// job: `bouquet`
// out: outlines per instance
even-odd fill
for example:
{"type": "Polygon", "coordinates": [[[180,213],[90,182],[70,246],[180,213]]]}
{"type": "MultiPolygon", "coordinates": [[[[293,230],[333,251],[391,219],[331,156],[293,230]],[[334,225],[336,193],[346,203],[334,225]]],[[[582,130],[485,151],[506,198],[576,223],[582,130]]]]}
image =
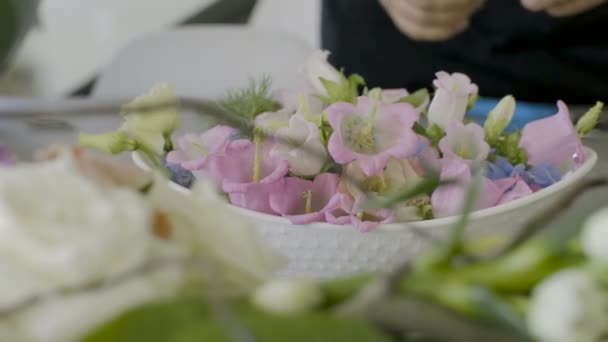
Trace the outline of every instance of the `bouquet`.
{"type": "Polygon", "coordinates": [[[217,106],[231,119],[206,131],[176,135],[178,100],[169,84],[161,84],[124,107],[125,123],[119,130],[102,134],[81,134],[81,144],[114,153],[138,150],[178,184],[189,188],[197,178],[207,178],[225,194],[232,205],[268,214],[286,217],[294,224],[321,222],[353,226],[361,231],[368,231],[382,223],[416,221],[457,215],[462,211],[465,195],[476,173],[483,174],[478,198],[473,207],[478,210],[500,205],[526,196],[560,181],[584,162],[585,156],[580,138],[589,132],[597,123],[603,104],[599,102],[574,125],[565,102],[558,101],[556,114],[530,123],[518,130],[507,129],[516,109],[515,98],[506,95],[488,115],[484,123],[469,122],[465,115],[478,96],[478,88],[465,74],[437,72],[432,95],[425,89],[410,93],[404,89],[367,89],[363,78],[355,74],[347,76],[327,63],[327,52],[316,51],[303,67],[303,86],[271,92],[268,80],[252,84],[249,88],[230,92],[217,106]],[[161,102],[170,103],[173,107],[142,110],[145,106],[161,102]],[[414,190],[417,196],[405,196],[414,190]]]}
{"type": "MultiPolygon", "coordinates": [[[[2,211],[0,251],[0,268],[4,277],[0,287],[0,340],[30,342],[206,341],[254,340],[263,341],[401,341],[405,340],[478,341],[540,341],[545,342],[606,341],[608,294],[608,211],[601,202],[577,216],[557,221],[552,219],[563,207],[563,203],[537,215],[526,238],[515,238],[508,247],[488,254],[474,254],[462,237],[463,226],[456,224],[452,238],[385,275],[361,274],[346,278],[321,281],[269,278],[277,261],[243,218],[228,210],[206,181],[199,180],[188,195],[170,188],[161,172],[146,174],[130,166],[71,147],[54,147],[40,155],[41,161],[0,167],[0,207],[2,211]]],[[[576,196],[591,183],[579,186],[576,196]]],[[[592,184],[608,185],[605,178],[592,184]]]]}

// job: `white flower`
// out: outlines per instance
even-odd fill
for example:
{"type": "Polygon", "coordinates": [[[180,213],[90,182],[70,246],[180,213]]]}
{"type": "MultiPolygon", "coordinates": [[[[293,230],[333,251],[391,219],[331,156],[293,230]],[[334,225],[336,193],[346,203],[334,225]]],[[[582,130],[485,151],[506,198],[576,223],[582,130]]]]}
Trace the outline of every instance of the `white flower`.
{"type": "Polygon", "coordinates": [[[600,337],[608,332],[608,293],[603,290],[588,273],[580,269],[566,269],[555,274],[546,279],[533,290],[531,301],[528,312],[528,326],[533,335],[541,341],[548,342],[600,341],[600,337]]]}
{"type": "Polygon", "coordinates": [[[183,269],[178,267],[154,269],[145,274],[128,275],[139,270],[153,260],[185,258],[184,249],[161,240],[156,239],[152,233],[154,210],[134,189],[98,182],[96,178],[85,175],[75,160],[65,153],[54,160],[33,164],[21,164],[15,168],[0,169],[0,271],[2,278],[0,285],[0,309],[8,312],[36,297],[35,302],[0,319],[0,340],[11,340],[29,342],[53,342],[76,341],[96,326],[137,305],[175,294],[184,279],[183,269]],[[75,289],[100,283],[99,288],[80,292],[75,289]],[[74,289],[73,294],[61,295],[63,289],[74,289]]]}
{"type": "MultiPolygon", "coordinates": [[[[410,189],[418,185],[424,178],[417,173],[409,160],[405,159],[400,160],[392,158],[388,161],[385,169],[383,175],[387,184],[386,192],[389,193],[406,189],[410,189]]],[[[426,203],[430,204],[430,199],[428,195],[420,195],[413,199],[399,204],[394,208],[395,214],[395,220],[399,222],[417,221],[422,219],[420,213],[419,206],[426,203]]]]}
{"type": "Polygon", "coordinates": [[[272,313],[285,315],[302,313],[310,311],[320,305],[323,298],[321,290],[318,285],[310,281],[293,279],[280,279],[273,280],[263,285],[254,292],[252,298],[252,303],[261,309],[272,313]]]}
{"type": "Polygon", "coordinates": [[[163,268],[130,278],[116,284],[106,286],[102,288],[60,297],[52,297],[20,313],[9,322],[0,325],[0,340],[7,340],[29,342],[61,342],[76,341],[90,333],[92,329],[112,319],[131,308],[153,301],[165,299],[174,295],[179,289],[184,277],[183,269],[168,266],[163,268]],[[2,339],[7,334],[12,338],[2,339]]]}
{"type": "Polygon", "coordinates": [[[511,95],[507,95],[500,100],[493,110],[491,110],[484,124],[484,129],[487,140],[491,142],[496,140],[510,123],[515,112],[516,104],[514,97],[511,95]]]}
{"type": "Polygon", "coordinates": [[[289,127],[281,128],[276,132],[277,142],[271,151],[271,156],[287,161],[290,167],[290,171],[301,176],[312,176],[319,173],[327,159],[327,152],[325,147],[321,140],[320,133],[317,125],[308,121],[299,115],[295,115],[290,118],[289,127]]]}
{"type": "Polygon", "coordinates": [[[583,250],[588,257],[594,261],[608,266],[608,206],[596,212],[588,218],[584,225],[581,235],[581,242],[583,250]]]}
{"type": "Polygon", "coordinates": [[[131,133],[140,141],[146,144],[156,152],[161,153],[162,151],[164,139],[169,136],[176,130],[179,125],[177,105],[178,101],[174,88],[171,84],[163,83],[156,85],[145,94],[138,97],[122,108],[125,115],[125,122],[122,129],[131,133]],[[136,107],[141,107],[152,106],[166,103],[175,105],[158,109],[142,111],[137,111],[136,107]]]}
{"type": "Polygon", "coordinates": [[[268,134],[272,134],[279,129],[289,126],[289,121],[293,113],[287,110],[280,110],[275,112],[267,112],[259,114],[254,120],[255,127],[259,129],[268,134]]]}
{"type": "Polygon", "coordinates": [[[328,96],[327,91],[320,80],[323,79],[334,82],[339,82],[341,74],[327,60],[329,53],[328,51],[317,50],[310,55],[303,67],[303,71],[316,94],[322,96],[328,96]]]}
{"type": "Polygon", "coordinates": [[[436,74],[437,79],[433,83],[437,89],[428,109],[428,116],[430,123],[435,124],[445,129],[448,124],[453,121],[461,122],[464,117],[469,99],[469,96],[477,93],[478,87],[472,83],[469,77],[460,73],[449,74],[442,71],[436,74]]]}
{"type": "Polygon", "coordinates": [[[152,204],[162,209],[168,216],[172,228],[171,240],[181,245],[188,246],[208,264],[202,265],[209,273],[202,276],[208,276],[222,283],[226,291],[237,291],[248,290],[255,287],[269,277],[275,269],[278,261],[275,256],[253,228],[250,222],[230,208],[228,204],[220,199],[210,184],[201,179],[196,182],[191,193],[184,193],[171,188],[165,178],[160,175],[156,175],[155,182],[147,196],[152,204]]]}
{"type": "Polygon", "coordinates": [[[9,307],[35,295],[42,295],[61,287],[76,286],[113,277],[130,271],[143,263],[150,252],[150,244],[153,239],[150,233],[152,213],[150,208],[135,191],[125,188],[103,187],[83,175],[71,159],[64,158],[53,161],[10,168],[0,169],[0,260],[0,273],[3,279],[0,283],[0,308],[9,307]]]}

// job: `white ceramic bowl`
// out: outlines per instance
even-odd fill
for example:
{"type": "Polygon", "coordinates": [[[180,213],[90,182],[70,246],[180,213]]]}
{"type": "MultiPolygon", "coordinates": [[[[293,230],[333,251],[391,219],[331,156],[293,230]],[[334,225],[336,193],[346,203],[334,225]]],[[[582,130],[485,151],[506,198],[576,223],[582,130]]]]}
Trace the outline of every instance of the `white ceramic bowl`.
{"type": "MultiPolygon", "coordinates": [[[[287,219],[231,206],[238,213],[251,219],[259,232],[279,254],[288,260],[283,269],[278,272],[280,276],[295,275],[317,278],[325,278],[362,272],[389,270],[399,263],[420,253],[437,239],[443,239],[448,236],[451,226],[458,220],[458,216],[430,220],[408,224],[385,224],[368,233],[360,233],[352,227],[321,223],[306,225],[293,225],[287,219]]],[[[589,173],[597,162],[597,154],[592,149],[585,147],[586,161],[582,166],[559,182],[526,197],[504,204],[472,213],[467,231],[468,236],[481,237],[491,235],[498,238],[514,234],[529,220],[536,214],[555,203],[589,173]]],[[[133,159],[138,166],[145,169],[150,169],[138,154],[134,152],[133,159]]],[[[188,190],[174,183],[176,188],[186,191],[188,190]]]]}

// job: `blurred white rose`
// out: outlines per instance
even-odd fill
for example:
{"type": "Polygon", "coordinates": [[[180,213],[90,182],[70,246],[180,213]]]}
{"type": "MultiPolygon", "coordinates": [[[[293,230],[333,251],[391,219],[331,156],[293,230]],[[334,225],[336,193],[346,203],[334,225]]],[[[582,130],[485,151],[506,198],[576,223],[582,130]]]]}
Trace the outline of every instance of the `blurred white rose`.
{"type": "Polygon", "coordinates": [[[323,297],[322,292],[318,285],[311,281],[300,279],[280,279],[273,280],[263,285],[255,291],[252,297],[252,302],[260,309],[277,314],[294,314],[307,312],[312,310],[321,304],[323,297]]]}
{"type": "Polygon", "coordinates": [[[595,280],[588,272],[580,269],[566,269],[551,276],[539,284],[533,291],[527,318],[530,331],[542,342],[601,341],[600,337],[608,333],[608,309],[608,293],[595,280]]]}
{"type": "Polygon", "coordinates": [[[103,187],[82,175],[75,163],[70,159],[60,159],[53,161],[0,169],[0,269],[3,279],[0,283],[0,308],[14,305],[33,295],[41,295],[60,287],[73,286],[97,281],[125,273],[139,266],[146,260],[153,237],[150,232],[152,214],[151,209],[140,196],[130,189],[103,187]]]}
{"type": "Polygon", "coordinates": [[[598,211],[589,217],[585,223],[581,235],[581,242],[583,250],[588,257],[594,261],[608,266],[608,207],[598,211]]]}
{"type": "Polygon", "coordinates": [[[154,259],[185,257],[181,249],[152,235],[153,209],[140,194],[130,188],[113,186],[98,182],[96,178],[85,175],[79,165],[67,153],[57,159],[34,164],[21,164],[13,168],[0,169],[0,271],[2,278],[0,285],[0,310],[9,314],[0,318],[0,340],[55,342],[74,341],[99,324],[132,307],[176,292],[183,279],[181,268],[154,270],[142,275],[137,272],[154,259]],[[82,292],[77,289],[89,287],[94,284],[100,284],[98,288],[82,292]]]}
{"type": "Polygon", "coordinates": [[[272,273],[277,265],[277,259],[265,242],[261,239],[248,220],[241,216],[224,201],[220,199],[215,190],[210,184],[201,180],[196,182],[190,193],[173,189],[168,181],[161,176],[157,175],[153,186],[147,196],[152,204],[161,208],[168,216],[172,230],[170,239],[181,245],[189,246],[195,254],[203,258],[208,264],[200,266],[208,271],[206,275],[210,275],[217,281],[222,282],[226,291],[244,291],[254,288],[267,279],[272,273]]]}

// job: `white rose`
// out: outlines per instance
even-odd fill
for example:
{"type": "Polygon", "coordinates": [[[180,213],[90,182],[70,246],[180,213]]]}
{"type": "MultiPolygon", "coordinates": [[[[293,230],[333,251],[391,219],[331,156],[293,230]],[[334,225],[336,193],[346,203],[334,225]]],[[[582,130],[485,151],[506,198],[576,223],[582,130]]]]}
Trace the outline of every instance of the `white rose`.
{"type": "Polygon", "coordinates": [[[586,255],[591,259],[602,264],[608,265],[608,207],[598,211],[589,217],[585,223],[581,235],[581,241],[582,247],[586,255]]]}
{"type": "Polygon", "coordinates": [[[294,314],[308,312],[320,305],[323,299],[322,292],[318,285],[310,281],[293,279],[280,279],[271,281],[263,285],[255,291],[252,297],[252,303],[259,308],[275,314],[294,314]]]}
{"type": "Polygon", "coordinates": [[[81,174],[78,168],[71,159],[64,158],[53,161],[10,168],[0,169],[0,260],[0,273],[3,279],[0,283],[0,309],[13,306],[35,295],[41,295],[59,288],[76,286],[109,278],[128,272],[142,264],[148,256],[150,243],[153,238],[150,233],[151,223],[151,210],[140,196],[131,189],[103,187],[81,174]]]}
{"type": "Polygon", "coordinates": [[[599,341],[601,336],[607,332],[608,313],[606,309],[608,302],[608,293],[604,291],[598,283],[592,278],[590,274],[580,269],[566,269],[551,276],[539,284],[533,291],[528,313],[528,326],[533,335],[543,342],[599,341]]]}
{"type": "Polygon", "coordinates": [[[311,54],[303,67],[303,71],[306,76],[308,81],[315,91],[316,94],[322,96],[327,96],[327,91],[320,80],[323,79],[334,82],[339,82],[340,78],[340,72],[333,67],[327,60],[329,53],[328,51],[317,50],[311,54]]]}
{"type": "Polygon", "coordinates": [[[255,287],[270,276],[277,265],[277,260],[269,248],[253,228],[250,222],[238,214],[224,201],[219,198],[214,188],[208,183],[201,179],[196,182],[190,194],[174,190],[163,176],[157,175],[154,184],[147,197],[152,204],[162,208],[163,212],[167,214],[172,227],[171,240],[178,244],[188,246],[205,261],[210,264],[204,265],[208,272],[202,276],[211,276],[224,284],[226,291],[235,291],[248,290],[255,287]]]}

